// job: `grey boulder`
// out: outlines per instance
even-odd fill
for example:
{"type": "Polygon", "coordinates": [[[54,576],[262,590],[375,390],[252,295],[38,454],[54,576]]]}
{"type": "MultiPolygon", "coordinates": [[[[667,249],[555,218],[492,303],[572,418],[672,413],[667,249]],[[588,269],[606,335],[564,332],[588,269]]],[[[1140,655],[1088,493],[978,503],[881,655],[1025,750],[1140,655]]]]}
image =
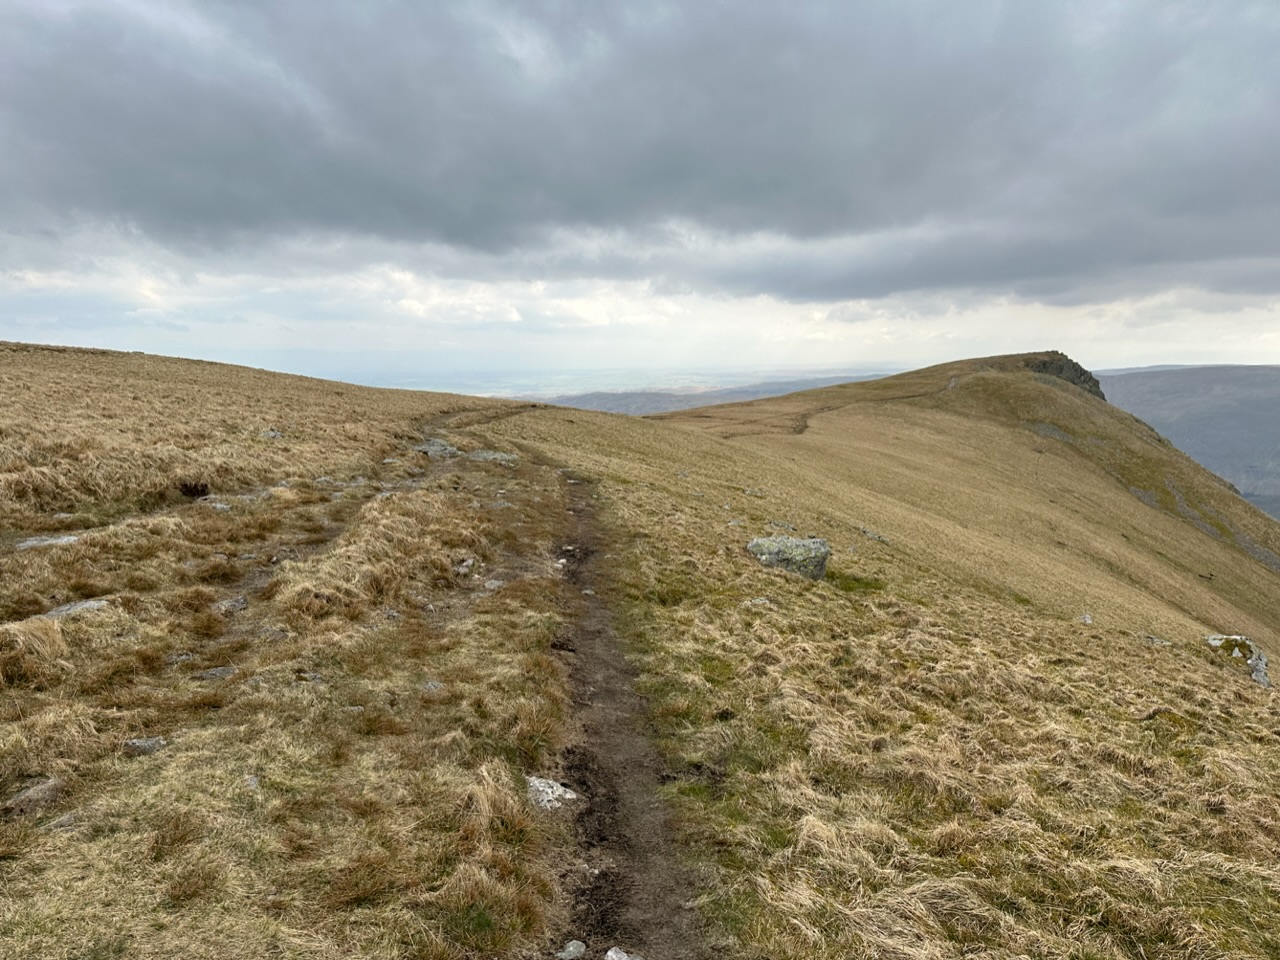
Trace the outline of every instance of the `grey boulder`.
{"type": "Polygon", "coordinates": [[[797,538],[785,536],[755,537],[746,547],[764,566],[775,567],[815,580],[822,579],[825,575],[827,562],[831,553],[828,541],[820,538],[797,538]]]}

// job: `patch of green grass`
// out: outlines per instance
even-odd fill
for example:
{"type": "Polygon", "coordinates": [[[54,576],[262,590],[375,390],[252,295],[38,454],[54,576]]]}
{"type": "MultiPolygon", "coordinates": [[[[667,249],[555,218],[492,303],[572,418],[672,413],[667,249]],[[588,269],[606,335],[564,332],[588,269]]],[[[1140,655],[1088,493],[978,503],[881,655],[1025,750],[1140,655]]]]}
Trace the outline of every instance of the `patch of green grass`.
{"type": "Polygon", "coordinates": [[[869,594],[883,590],[887,585],[884,581],[874,578],[848,573],[832,568],[828,568],[824,579],[842,592],[856,594],[869,594]]]}

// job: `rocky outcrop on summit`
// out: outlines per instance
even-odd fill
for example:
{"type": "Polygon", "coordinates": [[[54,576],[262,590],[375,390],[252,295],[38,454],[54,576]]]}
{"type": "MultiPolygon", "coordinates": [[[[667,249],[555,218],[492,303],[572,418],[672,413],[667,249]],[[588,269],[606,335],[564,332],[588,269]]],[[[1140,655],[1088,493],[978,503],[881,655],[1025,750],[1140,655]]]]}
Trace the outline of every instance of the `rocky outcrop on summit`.
{"type": "Polygon", "coordinates": [[[1048,375],[1070,383],[1101,399],[1106,400],[1098,379],[1088,370],[1060,351],[1049,351],[1043,355],[1027,359],[1026,367],[1033,372],[1048,375]]]}

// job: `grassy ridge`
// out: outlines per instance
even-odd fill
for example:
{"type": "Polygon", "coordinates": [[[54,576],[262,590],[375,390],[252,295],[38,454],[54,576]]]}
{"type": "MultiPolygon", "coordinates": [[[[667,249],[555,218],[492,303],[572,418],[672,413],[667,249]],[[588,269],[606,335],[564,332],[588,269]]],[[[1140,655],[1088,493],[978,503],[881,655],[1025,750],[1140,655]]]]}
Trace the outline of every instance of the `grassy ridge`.
{"type": "Polygon", "coordinates": [[[1275,651],[1280,579],[1232,539],[1239,534],[1274,550],[1277,528],[1132,418],[1072,388],[991,361],[643,422],[541,411],[505,428],[603,476],[617,538],[627,543],[627,619],[665,750],[677,775],[669,791],[704,869],[704,909],[737,957],[1255,957],[1280,951],[1280,929],[1270,911],[1280,890],[1279,716],[1272,696],[1202,643],[1206,631],[1239,629],[1275,651]],[[776,522],[832,540],[834,576],[816,585],[757,567],[741,548],[751,535],[777,531],[776,522]],[[1177,490],[1183,506],[1222,520],[1222,531],[1204,531],[1171,497],[1150,503],[1129,488],[1177,490]]]}
{"type": "Polygon", "coordinates": [[[0,347],[1,518],[0,785],[5,795],[41,777],[60,777],[67,794],[47,813],[0,822],[0,941],[38,956],[537,956],[569,909],[558,863],[572,862],[571,837],[524,799],[522,776],[551,770],[572,726],[568,688],[551,646],[568,608],[553,559],[567,501],[554,462],[593,478],[609,539],[614,601],[670,772],[666,793],[699,878],[710,943],[728,957],[1242,958],[1280,953],[1280,709],[1243,667],[1206,646],[1205,632],[1245,632],[1272,654],[1279,651],[1280,529],[1133,418],[1012,358],[991,358],[876,381],[650,420],[346,386],[159,358],[0,347]],[[788,531],[828,537],[834,549],[828,579],[813,583],[760,567],[743,548],[750,536],[788,531]],[[407,448],[449,415],[456,443],[523,450],[521,464],[429,463],[407,448]],[[54,622],[33,616],[67,601],[99,597],[108,608],[54,622]],[[164,734],[170,745],[152,757],[123,758],[122,739],[164,734]],[[79,532],[76,544],[12,552],[21,536],[79,532]],[[183,496],[182,485],[209,485],[227,510],[183,496]],[[211,683],[194,675],[224,664],[237,672],[211,683]],[[245,595],[240,613],[214,605],[245,595]]]}

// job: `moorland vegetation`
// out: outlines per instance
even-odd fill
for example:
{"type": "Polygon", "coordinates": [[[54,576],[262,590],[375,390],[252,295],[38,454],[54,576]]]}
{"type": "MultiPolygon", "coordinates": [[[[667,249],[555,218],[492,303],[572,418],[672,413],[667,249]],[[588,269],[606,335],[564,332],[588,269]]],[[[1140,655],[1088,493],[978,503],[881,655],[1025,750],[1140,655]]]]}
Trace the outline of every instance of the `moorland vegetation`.
{"type": "Polygon", "coordinates": [[[438,394],[377,390],[190,361],[0,344],[0,802],[45,783],[45,795],[0,820],[0,943],[16,957],[550,957],[585,914],[583,807],[540,810],[525,788],[533,775],[574,782],[566,759],[591,749],[582,658],[566,641],[587,603],[608,616],[646,709],[633,734],[652,742],[664,770],[659,795],[693,892],[686,906],[703,932],[683,953],[750,958],[1241,958],[1280,955],[1280,707],[1244,664],[1205,643],[1206,633],[1247,634],[1264,651],[1280,650],[1280,527],[1142,423],[1054,372],[1057,356],[989,357],[873,381],[647,419],[438,394]],[[825,579],[813,581],[759,565],[744,548],[750,537],[785,532],[825,538],[834,550],[825,579]],[[591,597],[563,559],[587,526],[595,541],[591,597]],[[417,450],[430,437],[452,443],[460,455],[433,458],[417,450]],[[159,750],[131,756],[125,741],[157,737],[159,750]],[[516,454],[515,462],[465,456],[483,448],[516,454]],[[18,548],[37,536],[76,539],[18,548]]]}

